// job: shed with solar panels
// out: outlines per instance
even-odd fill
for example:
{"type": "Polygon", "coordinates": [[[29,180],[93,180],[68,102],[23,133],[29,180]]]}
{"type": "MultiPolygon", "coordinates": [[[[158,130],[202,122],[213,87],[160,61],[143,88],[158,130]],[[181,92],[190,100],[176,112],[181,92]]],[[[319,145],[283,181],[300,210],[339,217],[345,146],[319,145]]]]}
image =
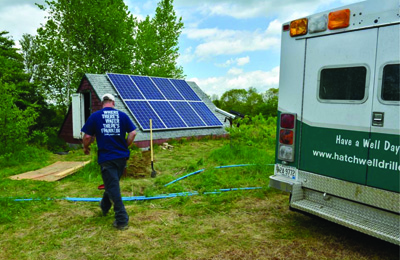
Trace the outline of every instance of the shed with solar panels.
{"type": "Polygon", "coordinates": [[[113,94],[115,98],[115,108],[128,114],[137,128],[137,135],[134,143],[139,147],[148,147],[150,140],[150,118],[152,121],[153,141],[160,144],[171,139],[189,138],[193,137],[198,138],[209,136],[223,136],[227,134],[225,127],[230,127],[228,119],[236,117],[216,107],[196,83],[179,79],[130,75],[113,73],[105,74],[85,74],[76,93],[72,94],[72,102],[58,136],[71,144],[81,144],[83,135],[80,130],[92,112],[102,109],[101,96],[107,93],[113,94]]]}

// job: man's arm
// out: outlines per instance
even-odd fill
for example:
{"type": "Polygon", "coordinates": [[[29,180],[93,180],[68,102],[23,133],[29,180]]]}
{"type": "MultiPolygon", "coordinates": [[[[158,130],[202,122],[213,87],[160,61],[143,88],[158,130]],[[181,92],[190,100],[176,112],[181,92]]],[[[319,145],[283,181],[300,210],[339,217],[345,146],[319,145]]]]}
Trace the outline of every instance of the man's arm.
{"type": "Polygon", "coordinates": [[[83,150],[86,155],[89,155],[90,153],[90,144],[94,142],[94,136],[91,136],[87,134],[84,134],[83,141],[83,150]]]}
{"type": "Polygon", "coordinates": [[[131,147],[131,145],[133,142],[137,133],[136,133],[135,129],[133,132],[132,130],[129,134],[128,132],[127,143],[128,148],[130,145],[131,147]]]}

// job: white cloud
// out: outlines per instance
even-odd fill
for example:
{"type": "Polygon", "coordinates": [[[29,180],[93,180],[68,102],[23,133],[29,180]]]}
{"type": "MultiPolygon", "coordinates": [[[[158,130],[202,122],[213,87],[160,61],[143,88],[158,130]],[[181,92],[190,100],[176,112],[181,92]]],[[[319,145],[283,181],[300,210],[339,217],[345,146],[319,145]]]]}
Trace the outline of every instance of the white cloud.
{"type": "Polygon", "coordinates": [[[36,31],[40,26],[41,23],[45,23],[45,19],[44,17],[47,13],[42,11],[38,7],[31,4],[25,4],[21,5],[5,6],[0,7],[0,28],[3,30],[9,31],[9,37],[11,35],[19,48],[19,43],[16,42],[22,39],[22,35],[25,33],[36,35],[36,31]]]}
{"type": "MultiPolygon", "coordinates": [[[[195,28],[191,27],[193,28],[183,30],[183,34],[187,35],[187,36],[189,39],[198,40],[206,38],[211,38],[215,37],[221,33],[221,32],[222,31],[217,28],[211,28],[199,29],[195,28]]],[[[224,32],[225,36],[234,34],[234,31],[232,30],[225,30],[224,32]]]]}
{"type": "Polygon", "coordinates": [[[130,8],[130,11],[134,18],[135,17],[136,17],[138,21],[142,21],[145,20],[146,16],[146,15],[141,14],[141,9],[137,6],[132,6],[134,7],[130,8]]]}
{"type": "Polygon", "coordinates": [[[247,18],[256,17],[261,15],[263,9],[267,9],[263,6],[269,5],[267,0],[262,2],[260,1],[258,6],[252,5],[247,5],[242,3],[234,2],[227,3],[227,2],[217,4],[209,3],[204,3],[201,8],[201,13],[204,15],[229,16],[240,19],[247,18]]]}
{"type": "Polygon", "coordinates": [[[209,95],[216,95],[220,96],[227,91],[233,89],[248,89],[249,87],[253,87],[257,89],[259,93],[264,92],[270,88],[274,88],[278,87],[279,81],[279,67],[276,67],[269,71],[262,71],[260,70],[248,72],[244,72],[240,69],[234,68],[229,71],[225,76],[218,77],[200,78],[191,78],[186,80],[196,82],[203,91],[209,95]]]}
{"type": "Polygon", "coordinates": [[[233,75],[238,75],[243,74],[243,70],[238,68],[234,68],[236,67],[232,68],[228,71],[228,74],[233,75]]]}
{"type": "Polygon", "coordinates": [[[229,0],[203,0],[200,2],[197,0],[175,0],[175,6],[186,10],[186,12],[197,12],[204,16],[224,16],[233,17],[239,19],[245,19],[258,17],[276,16],[282,18],[281,19],[286,17],[295,11],[300,13],[313,14],[319,8],[324,6],[329,7],[330,4],[335,3],[337,6],[363,1],[361,0],[287,0],[283,1],[279,0],[237,0],[233,1],[229,0]]]}
{"type": "Polygon", "coordinates": [[[19,6],[30,5],[34,7],[36,2],[37,3],[43,5],[45,4],[45,0],[34,0],[36,1],[28,0],[16,0],[10,1],[12,0],[7,1],[1,1],[0,9],[3,9],[8,8],[11,6],[19,6]]]}
{"type": "Polygon", "coordinates": [[[238,66],[242,66],[250,62],[250,57],[248,56],[240,58],[237,59],[237,64],[238,66]]]}
{"type": "Polygon", "coordinates": [[[223,63],[219,64],[215,64],[215,66],[220,67],[221,67],[225,68],[230,66],[235,63],[235,60],[232,58],[228,60],[223,63]]]}
{"type": "Polygon", "coordinates": [[[229,55],[238,54],[249,51],[267,50],[273,48],[279,48],[280,44],[280,30],[275,29],[279,23],[278,21],[274,21],[266,30],[244,31],[246,30],[223,30],[216,28],[211,28],[201,29],[193,28],[184,30],[183,34],[190,39],[201,41],[194,50],[194,55],[200,59],[204,59],[211,56],[220,55],[229,55]]]}
{"type": "Polygon", "coordinates": [[[136,17],[138,21],[142,21],[145,20],[146,16],[149,15],[150,17],[154,16],[155,11],[157,2],[150,0],[146,2],[145,3],[132,0],[123,0],[128,9],[133,16],[134,17],[136,17]]]}
{"type": "Polygon", "coordinates": [[[232,66],[232,65],[243,66],[246,64],[248,64],[250,61],[250,57],[248,56],[244,57],[234,59],[232,58],[228,60],[221,64],[215,64],[215,66],[224,68],[232,66]]]}
{"type": "Polygon", "coordinates": [[[173,3],[182,15],[187,29],[183,30],[183,35],[189,38],[200,42],[194,51],[196,56],[202,59],[214,55],[226,55],[238,54],[247,51],[266,50],[272,47],[279,49],[281,28],[282,24],[292,20],[306,16],[313,13],[351,3],[363,1],[364,0],[287,0],[283,1],[279,0],[237,0],[233,1],[229,0],[177,0],[173,3]],[[210,16],[219,17],[229,17],[237,19],[248,20],[252,18],[261,17],[268,18],[275,17],[268,25],[266,22],[267,30],[261,29],[253,31],[221,29],[217,27],[211,28],[201,28],[202,22],[207,20],[210,16]]]}
{"type": "Polygon", "coordinates": [[[180,65],[186,64],[192,62],[194,59],[195,58],[193,53],[192,52],[192,47],[189,47],[184,50],[183,54],[180,54],[180,55],[177,60],[177,64],[180,65]]]}

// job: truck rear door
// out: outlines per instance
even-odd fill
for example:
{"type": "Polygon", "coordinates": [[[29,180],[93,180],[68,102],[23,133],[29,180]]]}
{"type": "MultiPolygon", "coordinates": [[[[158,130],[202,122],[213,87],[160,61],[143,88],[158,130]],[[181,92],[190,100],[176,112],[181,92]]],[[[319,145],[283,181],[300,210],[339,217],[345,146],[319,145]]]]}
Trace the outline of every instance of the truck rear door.
{"type": "Polygon", "coordinates": [[[375,67],[377,48],[377,42],[378,28],[336,34],[306,39],[306,55],[301,133],[299,170],[301,170],[362,184],[366,184],[369,153],[370,148],[378,144],[371,141],[368,148],[364,146],[365,141],[370,139],[372,119],[371,113],[373,104],[375,67]]]}
{"type": "Polygon", "coordinates": [[[367,176],[367,185],[388,190],[399,192],[400,174],[400,109],[399,105],[400,93],[400,84],[399,80],[400,74],[400,44],[399,40],[400,36],[400,24],[388,26],[379,28],[376,62],[376,75],[374,83],[375,89],[373,96],[371,137],[368,142],[370,146],[369,153],[369,162],[367,176]]]}

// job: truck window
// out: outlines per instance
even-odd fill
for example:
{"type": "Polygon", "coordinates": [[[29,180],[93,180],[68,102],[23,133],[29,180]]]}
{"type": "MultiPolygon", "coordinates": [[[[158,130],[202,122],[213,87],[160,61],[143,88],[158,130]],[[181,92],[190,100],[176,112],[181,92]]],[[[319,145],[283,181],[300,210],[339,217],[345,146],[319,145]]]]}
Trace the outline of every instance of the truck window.
{"type": "Polygon", "coordinates": [[[362,101],[365,97],[366,81],[367,71],[366,67],[360,66],[355,67],[326,68],[321,70],[320,75],[319,98],[320,100],[345,101],[362,101]]]}
{"type": "Polygon", "coordinates": [[[382,86],[381,99],[387,101],[400,101],[400,64],[389,64],[384,67],[383,71],[382,86]]]}

